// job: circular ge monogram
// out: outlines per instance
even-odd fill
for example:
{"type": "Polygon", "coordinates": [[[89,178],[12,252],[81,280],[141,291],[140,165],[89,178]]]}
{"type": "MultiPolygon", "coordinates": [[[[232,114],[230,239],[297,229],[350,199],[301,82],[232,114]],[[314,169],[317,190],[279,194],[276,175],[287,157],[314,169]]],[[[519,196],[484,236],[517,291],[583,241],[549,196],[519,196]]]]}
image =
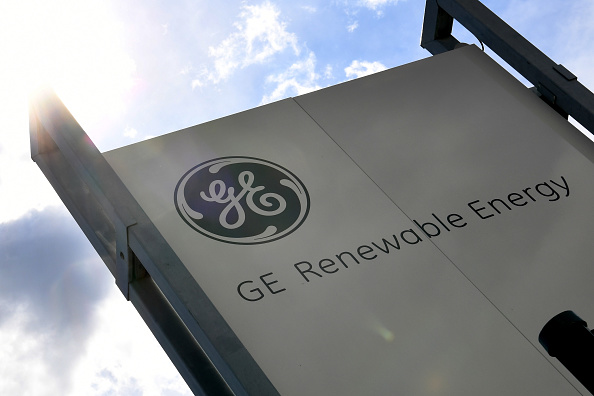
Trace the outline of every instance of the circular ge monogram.
{"type": "Polygon", "coordinates": [[[184,221],[195,230],[206,236],[219,241],[236,244],[257,244],[269,242],[282,238],[297,229],[308,215],[310,201],[306,188],[296,176],[285,168],[271,162],[255,158],[234,156],[218,158],[199,164],[185,173],[176,186],[174,197],[176,209],[184,221]]]}

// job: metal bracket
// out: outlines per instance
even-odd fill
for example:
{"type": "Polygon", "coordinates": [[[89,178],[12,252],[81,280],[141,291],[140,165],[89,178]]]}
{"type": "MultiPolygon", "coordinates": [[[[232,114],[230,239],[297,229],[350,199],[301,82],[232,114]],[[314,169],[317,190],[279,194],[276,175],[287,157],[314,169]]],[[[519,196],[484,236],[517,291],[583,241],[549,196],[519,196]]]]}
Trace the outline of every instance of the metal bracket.
{"type": "Polygon", "coordinates": [[[562,65],[558,64],[553,66],[553,69],[563,76],[567,81],[570,81],[577,80],[577,77],[562,65]]]}
{"type": "Polygon", "coordinates": [[[566,119],[568,119],[568,113],[557,104],[557,98],[555,94],[549,89],[541,83],[539,82],[532,91],[534,92],[546,103],[559,114],[566,119]]]}
{"type": "Polygon", "coordinates": [[[594,94],[577,81],[577,77],[564,67],[554,62],[486,7],[479,0],[427,0],[424,19],[421,46],[434,55],[455,49],[458,42],[452,35],[453,20],[457,21],[536,87],[546,102],[558,112],[566,117],[570,115],[590,132],[594,134],[594,94]]]}
{"type": "Polygon", "coordinates": [[[127,300],[130,300],[129,285],[135,278],[134,269],[134,254],[129,245],[129,236],[128,231],[130,227],[136,224],[136,221],[130,219],[124,223],[120,218],[117,218],[115,226],[116,242],[116,261],[115,278],[116,284],[127,300]]]}

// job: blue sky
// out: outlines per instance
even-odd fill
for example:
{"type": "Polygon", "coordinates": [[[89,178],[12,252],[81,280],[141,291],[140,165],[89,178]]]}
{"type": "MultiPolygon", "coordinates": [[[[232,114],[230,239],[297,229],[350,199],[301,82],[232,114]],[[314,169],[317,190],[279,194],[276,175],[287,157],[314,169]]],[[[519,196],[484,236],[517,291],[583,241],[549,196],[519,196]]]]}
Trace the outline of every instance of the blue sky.
{"type": "MultiPolygon", "coordinates": [[[[102,152],[284,98],[297,95],[430,56],[419,45],[425,2],[420,0],[266,1],[160,1],[4,0],[0,5],[0,166],[0,376],[0,394],[45,395],[187,395],[191,393],[130,304],[120,294],[106,268],[29,156],[27,96],[40,83],[51,84],[102,152]]],[[[547,0],[484,0],[485,4],[558,63],[568,67],[586,87],[594,88],[594,4],[589,0],[562,2],[547,0]]],[[[454,34],[460,41],[478,42],[458,25],[454,34]]]]}

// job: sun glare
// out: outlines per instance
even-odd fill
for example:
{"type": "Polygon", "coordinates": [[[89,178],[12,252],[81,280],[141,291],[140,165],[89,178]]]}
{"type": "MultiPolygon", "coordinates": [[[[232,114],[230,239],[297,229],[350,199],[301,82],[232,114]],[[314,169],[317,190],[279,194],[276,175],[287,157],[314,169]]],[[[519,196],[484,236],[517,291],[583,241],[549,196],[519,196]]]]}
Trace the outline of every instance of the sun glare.
{"type": "Polygon", "coordinates": [[[7,30],[2,36],[15,38],[6,41],[11,58],[19,64],[16,78],[12,79],[11,90],[18,91],[29,91],[40,84],[52,86],[78,115],[96,121],[93,114],[123,110],[125,96],[132,86],[135,64],[126,53],[122,41],[123,29],[109,8],[109,3],[101,1],[74,1],[70,0],[46,1],[26,0],[24,1],[11,1],[12,7],[2,13],[14,15],[3,29],[7,30]]]}
{"type": "Polygon", "coordinates": [[[32,208],[40,209],[49,204],[56,203],[55,195],[30,181],[42,176],[29,158],[28,117],[28,96],[39,86],[52,86],[87,132],[94,131],[93,140],[100,140],[101,125],[103,121],[122,115],[125,110],[128,96],[134,83],[135,63],[127,53],[123,39],[126,27],[120,23],[109,2],[104,1],[68,0],[0,0],[0,53],[3,59],[0,63],[0,111],[2,115],[0,136],[0,222],[16,218],[32,208]]]}

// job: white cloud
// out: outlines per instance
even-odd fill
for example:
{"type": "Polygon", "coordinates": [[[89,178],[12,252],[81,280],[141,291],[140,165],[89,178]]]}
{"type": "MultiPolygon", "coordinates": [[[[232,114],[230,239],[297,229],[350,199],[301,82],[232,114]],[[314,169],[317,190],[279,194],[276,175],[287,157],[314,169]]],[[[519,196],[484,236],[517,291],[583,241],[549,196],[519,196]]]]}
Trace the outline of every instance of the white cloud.
{"type": "MultiPolygon", "coordinates": [[[[8,151],[13,148],[9,146],[7,150],[3,150],[0,156],[0,209],[0,224],[17,219],[32,209],[36,209],[40,210],[48,206],[57,205],[61,203],[60,199],[36,164],[30,158],[29,154],[24,149],[21,151],[8,151]]],[[[19,131],[16,127],[14,130],[19,131]]]]}
{"type": "Polygon", "coordinates": [[[347,26],[347,30],[351,33],[358,28],[359,24],[358,25],[358,21],[354,21],[353,23],[347,26]]]}
{"type": "Polygon", "coordinates": [[[88,130],[107,124],[126,111],[130,90],[136,82],[136,64],[123,45],[123,27],[114,20],[107,2],[88,2],[68,0],[59,0],[48,2],[22,0],[0,2],[0,37],[11,37],[0,41],[0,51],[2,58],[0,65],[0,117],[1,121],[0,140],[2,147],[0,160],[0,223],[16,219],[33,208],[38,209],[59,203],[57,196],[39,169],[30,158],[30,144],[28,134],[28,119],[27,96],[40,85],[48,85],[54,88],[81,125],[88,130]]]}
{"type": "Polygon", "coordinates": [[[191,395],[188,388],[131,304],[127,303],[115,285],[110,273],[65,209],[48,209],[41,212],[32,212],[20,219],[0,225],[0,256],[2,260],[0,267],[0,386],[0,395],[100,395],[115,394],[156,396],[161,395],[191,395]]]}
{"type": "Polygon", "coordinates": [[[316,83],[320,76],[315,72],[316,58],[314,52],[309,52],[308,58],[297,62],[290,66],[285,72],[275,75],[270,76],[266,79],[268,83],[276,83],[276,87],[273,92],[263,97],[262,104],[279,100],[292,95],[301,95],[322,88],[316,83]]]}
{"type": "Polygon", "coordinates": [[[326,65],[326,67],[324,73],[324,78],[329,79],[333,78],[333,69],[331,65],[326,65]]]}
{"type": "Polygon", "coordinates": [[[382,71],[388,69],[382,63],[378,62],[371,62],[354,60],[351,65],[345,68],[345,73],[347,78],[357,78],[382,71]]]}
{"type": "Polygon", "coordinates": [[[361,1],[359,3],[363,6],[372,10],[377,10],[377,9],[390,4],[397,4],[399,0],[360,0],[361,1]]]}
{"type": "Polygon", "coordinates": [[[268,1],[258,5],[244,5],[240,14],[240,21],[234,24],[236,31],[230,35],[217,46],[209,48],[209,56],[215,59],[211,68],[203,68],[192,82],[192,87],[201,87],[208,83],[217,83],[230,77],[236,69],[259,63],[263,63],[271,59],[276,54],[282,52],[290,47],[296,55],[300,54],[296,35],[286,30],[286,24],[280,20],[280,12],[276,6],[268,1]]]}
{"type": "Polygon", "coordinates": [[[384,15],[384,10],[387,6],[391,5],[395,5],[401,0],[357,0],[355,1],[345,1],[346,8],[345,12],[349,15],[355,15],[362,9],[367,9],[375,12],[376,16],[379,18],[384,15]]]}
{"type": "Polygon", "coordinates": [[[313,13],[317,12],[317,8],[313,6],[307,5],[303,6],[300,7],[307,12],[312,13],[313,13]]]}
{"type": "Polygon", "coordinates": [[[188,75],[193,69],[193,68],[191,64],[189,64],[185,66],[179,71],[179,74],[184,75],[188,75]]]}
{"type": "Polygon", "coordinates": [[[138,131],[135,129],[130,127],[126,127],[124,131],[124,136],[130,138],[130,139],[134,139],[138,134],[138,131]]]}
{"type": "Polygon", "coordinates": [[[39,352],[44,350],[47,342],[43,334],[27,331],[28,324],[30,319],[25,306],[21,305],[16,307],[11,307],[12,311],[9,316],[4,318],[0,327],[0,332],[3,341],[0,345],[0,356],[2,360],[0,383],[0,392],[7,395],[12,394],[24,394],[47,395],[62,391],[68,387],[68,383],[59,377],[52,375],[46,362],[39,358],[39,352]]]}
{"type": "Polygon", "coordinates": [[[210,82],[219,82],[221,78],[218,78],[211,72],[205,67],[203,67],[196,73],[196,78],[192,80],[191,85],[192,89],[195,89],[197,87],[202,87],[206,85],[210,82]]]}
{"type": "Polygon", "coordinates": [[[79,360],[96,323],[95,307],[103,299],[106,292],[108,270],[97,274],[97,268],[103,265],[65,209],[47,209],[42,212],[32,212],[18,220],[0,224],[0,256],[3,260],[0,270],[0,339],[4,340],[0,349],[0,394],[26,394],[43,395],[68,394],[73,379],[71,370],[79,360]]]}
{"type": "Polygon", "coordinates": [[[88,341],[85,352],[72,374],[73,381],[71,395],[108,395],[115,394],[157,396],[163,395],[190,396],[190,391],[146,325],[130,303],[122,303],[124,298],[115,287],[98,310],[98,325],[88,341]],[[134,337],[136,342],[130,342],[128,337],[134,337]]]}

